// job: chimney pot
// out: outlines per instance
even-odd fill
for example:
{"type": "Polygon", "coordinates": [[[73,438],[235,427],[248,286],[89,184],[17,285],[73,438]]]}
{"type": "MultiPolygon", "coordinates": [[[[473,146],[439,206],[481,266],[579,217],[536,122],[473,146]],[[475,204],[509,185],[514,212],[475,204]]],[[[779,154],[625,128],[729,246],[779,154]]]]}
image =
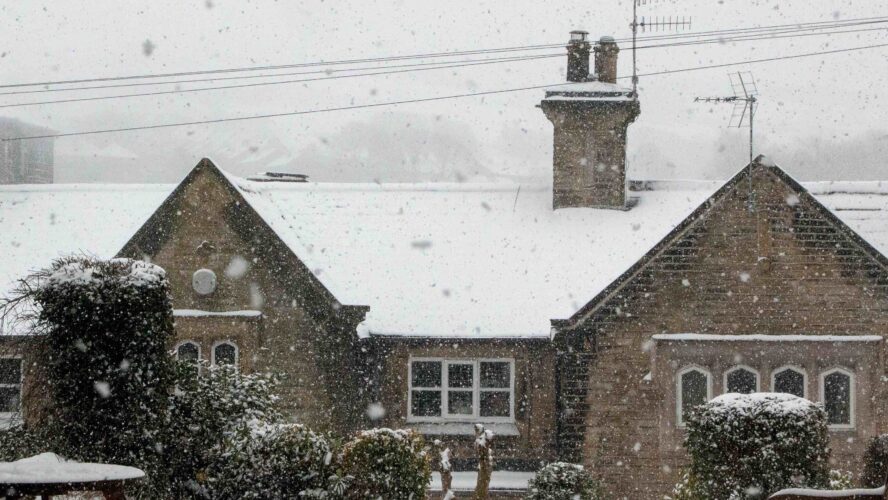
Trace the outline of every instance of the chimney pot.
{"type": "Polygon", "coordinates": [[[575,30],[570,32],[570,39],[567,48],[568,56],[567,77],[567,81],[572,82],[584,82],[589,80],[590,59],[591,45],[587,39],[588,32],[580,30],[575,30]]]}
{"type": "Polygon", "coordinates": [[[614,39],[609,36],[602,36],[594,49],[595,55],[595,73],[599,81],[616,84],[617,74],[617,65],[619,48],[614,39]]]}

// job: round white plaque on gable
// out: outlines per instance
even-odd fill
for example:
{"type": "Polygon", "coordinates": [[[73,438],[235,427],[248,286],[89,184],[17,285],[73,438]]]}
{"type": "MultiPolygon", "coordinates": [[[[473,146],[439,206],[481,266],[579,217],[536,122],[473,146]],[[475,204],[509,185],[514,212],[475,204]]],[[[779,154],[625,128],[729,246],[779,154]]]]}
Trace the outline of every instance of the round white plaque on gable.
{"type": "Polygon", "coordinates": [[[212,270],[206,269],[200,269],[195,271],[192,278],[192,284],[193,288],[198,294],[205,295],[211,294],[215,290],[217,282],[216,274],[212,270]]]}

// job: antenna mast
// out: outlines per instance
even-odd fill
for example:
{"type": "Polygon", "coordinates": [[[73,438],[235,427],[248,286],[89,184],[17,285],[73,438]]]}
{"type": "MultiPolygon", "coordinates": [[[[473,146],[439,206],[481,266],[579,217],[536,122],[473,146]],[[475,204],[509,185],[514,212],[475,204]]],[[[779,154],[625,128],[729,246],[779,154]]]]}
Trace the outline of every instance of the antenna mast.
{"type": "Polygon", "coordinates": [[[632,0],[633,9],[632,12],[632,21],[630,24],[632,31],[632,83],[633,95],[637,97],[637,85],[639,79],[637,75],[637,36],[640,27],[643,33],[649,29],[652,31],[667,31],[685,29],[691,29],[691,18],[680,17],[655,17],[647,21],[643,15],[639,23],[637,12],[637,8],[642,5],[648,5],[660,0],[632,0]]]}
{"type": "Polygon", "coordinates": [[[758,101],[757,97],[758,93],[757,86],[751,72],[738,72],[729,74],[732,89],[734,95],[725,97],[696,97],[694,102],[721,103],[733,103],[734,105],[728,127],[742,128],[745,122],[748,122],[749,132],[749,161],[748,168],[749,210],[755,210],[755,194],[752,187],[752,168],[754,156],[754,119],[758,101]]]}

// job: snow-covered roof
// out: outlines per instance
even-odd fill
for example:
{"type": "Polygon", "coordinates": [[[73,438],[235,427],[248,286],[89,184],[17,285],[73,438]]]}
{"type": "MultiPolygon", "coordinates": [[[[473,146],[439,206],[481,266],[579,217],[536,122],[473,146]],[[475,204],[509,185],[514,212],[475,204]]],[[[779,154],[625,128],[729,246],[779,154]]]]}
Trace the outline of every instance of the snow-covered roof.
{"type": "MultiPolygon", "coordinates": [[[[551,320],[568,318],[629,268],[724,183],[708,181],[657,181],[644,183],[644,190],[632,192],[638,203],[627,211],[575,208],[552,211],[551,187],[468,184],[339,184],[255,182],[228,176],[248,202],[342,304],[371,306],[360,332],[387,335],[498,337],[549,337],[551,320]]],[[[82,251],[109,258],[119,251],[175,187],[168,185],[85,185],[0,186],[0,225],[8,235],[1,239],[0,286],[8,288],[12,281],[64,254],[82,251]]],[[[888,189],[875,182],[811,184],[814,195],[884,254],[888,249],[888,189]]]]}

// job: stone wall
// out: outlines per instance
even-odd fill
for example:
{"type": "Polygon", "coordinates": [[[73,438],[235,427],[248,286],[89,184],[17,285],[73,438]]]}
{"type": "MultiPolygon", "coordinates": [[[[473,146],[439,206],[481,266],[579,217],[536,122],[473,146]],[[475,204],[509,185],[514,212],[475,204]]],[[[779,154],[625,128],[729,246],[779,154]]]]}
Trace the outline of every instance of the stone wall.
{"type": "Polygon", "coordinates": [[[440,439],[452,449],[454,467],[458,470],[474,469],[476,463],[473,445],[474,439],[471,426],[475,421],[467,420],[463,435],[450,434],[445,431],[428,430],[431,426],[408,422],[407,396],[408,392],[408,364],[411,357],[441,357],[449,359],[513,358],[515,363],[515,424],[519,436],[500,435],[495,438],[496,469],[535,470],[543,463],[556,458],[555,439],[555,410],[556,389],[554,383],[554,351],[547,339],[540,340],[420,339],[412,338],[396,339],[374,338],[370,349],[373,381],[376,387],[372,398],[385,409],[385,416],[372,425],[392,427],[414,427],[426,433],[427,439],[440,439]]]}
{"type": "MultiPolygon", "coordinates": [[[[657,248],[648,261],[630,271],[622,285],[608,290],[606,295],[579,318],[572,333],[565,333],[560,341],[567,370],[562,370],[562,386],[574,388],[578,395],[564,400],[562,443],[565,456],[582,456],[587,467],[606,481],[613,498],[660,498],[670,491],[686,458],[681,447],[661,447],[660,436],[664,394],[644,379],[651,370],[651,335],[661,333],[757,334],[884,334],[888,325],[888,299],[885,267],[866,245],[843,227],[778,170],[757,165],[752,178],[757,198],[754,211],[748,210],[747,178],[741,174],[717,195],[712,205],[694,214],[695,221],[679,229],[670,243],[657,248]]],[[[859,471],[856,464],[871,434],[884,431],[883,391],[881,385],[870,389],[875,402],[872,426],[863,427],[834,454],[835,466],[859,471]]],[[[883,364],[863,368],[875,372],[874,382],[884,371],[883,364]]]]}

